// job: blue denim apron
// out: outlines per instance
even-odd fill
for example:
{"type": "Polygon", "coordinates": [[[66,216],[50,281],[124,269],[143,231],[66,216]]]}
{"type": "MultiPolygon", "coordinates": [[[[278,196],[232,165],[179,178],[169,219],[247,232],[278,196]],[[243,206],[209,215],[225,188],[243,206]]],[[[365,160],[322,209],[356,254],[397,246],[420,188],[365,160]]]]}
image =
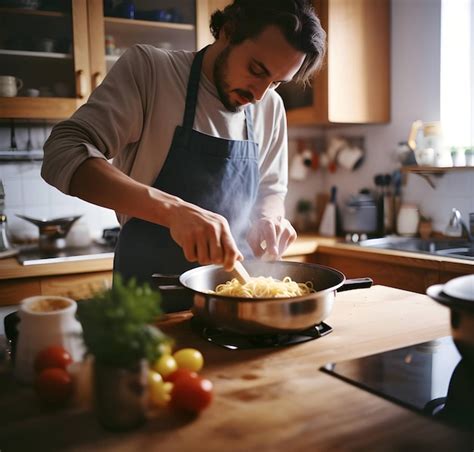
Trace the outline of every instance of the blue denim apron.
{"type": "MultiPolygon", "coordinates": [[[[188,82],[183,125],[177,126],[167,158],[153,185],[157,189],[224,216],[227,220],[238,247],[245,257],[251,257],[252,253],[246,239],[252,208],[256,199],[259,181],[258,154],[258,145],[254,140],[251,105],[246,107],[245,112],[248,141],[229,140],[204,134],[193,129],[202,62],[205,48],[194,57],[188,82]]],[[[179,274],[200,264],[186,261],[182,248],[172,238],[168,228],[136,218],[131,218],[122,228],[115,252],[114,271],[119,272],[125,280],[134,277],[140,282],[152,282],[152,273],[171,274],[179,274]]],[[[174,310],[168,306],[167,312],[174,310]]]]}

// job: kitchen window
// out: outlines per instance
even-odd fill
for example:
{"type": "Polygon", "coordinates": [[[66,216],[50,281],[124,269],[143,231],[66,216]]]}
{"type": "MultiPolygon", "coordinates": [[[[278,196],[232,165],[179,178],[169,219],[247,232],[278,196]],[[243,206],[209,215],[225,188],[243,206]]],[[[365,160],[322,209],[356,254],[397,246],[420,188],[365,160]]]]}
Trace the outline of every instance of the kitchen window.
{"type": "Polygon", "coordinates": [[[449,147],[472,147],[474,142],[474,4],[472,0],[442,0],[441,7],[441,58],[440,97],[440,113],[444,131],[445,144],[449,147]]]}

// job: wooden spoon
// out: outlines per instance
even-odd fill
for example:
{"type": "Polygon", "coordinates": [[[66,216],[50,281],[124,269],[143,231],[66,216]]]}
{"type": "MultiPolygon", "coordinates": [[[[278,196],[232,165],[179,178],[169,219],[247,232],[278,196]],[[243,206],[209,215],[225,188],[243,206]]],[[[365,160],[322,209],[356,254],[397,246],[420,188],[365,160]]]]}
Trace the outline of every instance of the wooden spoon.
{"type": "Polygon", "coordinates": [[[236,261],[233,268],[232,272],[237,279],[238,279],[241,284],[245,284],[249,282],[251,278],[249,274],[240,261],[236,261]]]}

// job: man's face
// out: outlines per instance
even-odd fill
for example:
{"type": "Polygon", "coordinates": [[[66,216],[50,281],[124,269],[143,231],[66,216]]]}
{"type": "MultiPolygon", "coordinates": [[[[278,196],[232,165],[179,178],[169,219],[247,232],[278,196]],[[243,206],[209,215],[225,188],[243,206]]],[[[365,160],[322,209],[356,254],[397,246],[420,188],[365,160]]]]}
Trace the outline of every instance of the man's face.
{"type": "Polygon", "coordinates": [[[220,98],[224,106],[230,111],[235,112],[248,103],[260,101],[268,90],[276,88],[280,83],[290,81],[298,71],[305,58],[304,54],[291,46],[276,26],[268,26],[256,38],[248,39],[237,45],[227,44],[217,57],[214,66],[214,81],[220,98]]]}

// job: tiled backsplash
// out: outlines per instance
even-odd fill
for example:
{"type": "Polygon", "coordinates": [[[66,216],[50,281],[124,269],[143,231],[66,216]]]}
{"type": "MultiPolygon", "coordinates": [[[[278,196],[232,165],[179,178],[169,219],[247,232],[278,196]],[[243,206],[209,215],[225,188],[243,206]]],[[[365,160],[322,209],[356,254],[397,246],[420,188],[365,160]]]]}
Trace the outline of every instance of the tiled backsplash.
{"type": "MultiPolygon", "coordinates": [[[[9,230],[12,235],[21,239],[28,239],[38,237],[38,228],[14,215],[18,213],[40,219],[82,214],[84,216],[79,220],[87,224],[93,237],[100,237],[104,228],[113,227],[118,225],[115,214],[112,210],[99,207],[76,198],[64,194],[48,184],[40,177],[41,162],[32,162],[8,163],[1,161],[0,166],[0,178],[3,182],[5,191],[5,213],[8,219],[9,230]]],[[[32,132],[32,141],[35,149],[41,149],[46,137],[50,132],[50,127],[33,127],[32,132]]],[[[18,147],[21,151],[26,148],[27,132],[25,127],[16,127],[16,139],[18,147]]],[[[6,127],[0,127],[0,150],[8,150],[10,143],[10,130],[6,127]]]]}

